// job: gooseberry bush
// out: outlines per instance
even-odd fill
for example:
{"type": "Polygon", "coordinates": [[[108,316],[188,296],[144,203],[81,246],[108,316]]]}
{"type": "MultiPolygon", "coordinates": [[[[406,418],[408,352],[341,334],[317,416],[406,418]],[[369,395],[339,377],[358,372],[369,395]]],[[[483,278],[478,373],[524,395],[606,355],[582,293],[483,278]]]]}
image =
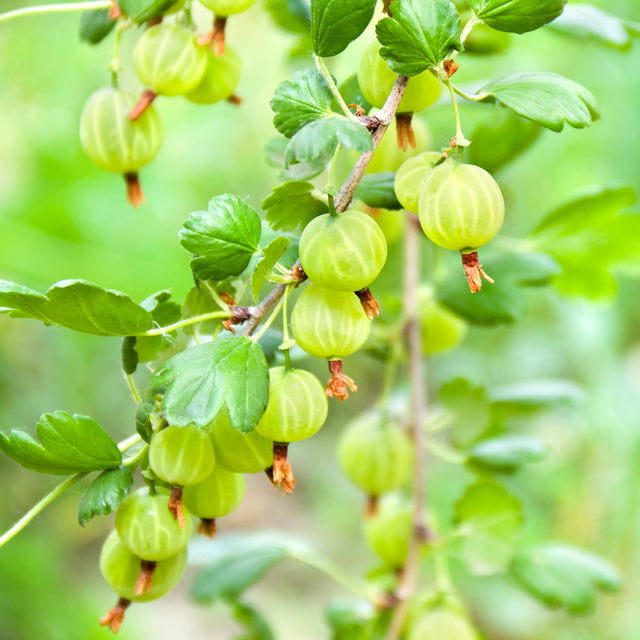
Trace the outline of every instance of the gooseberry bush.
{"type": "MultiPolygon", "coordinates": [[[[625,186],[593,188],[548,214],[527,237],[493,244],[504,223],[515,217],[499,186],[499,170],[533,145],[544,129],[585,128],[600,118],[596,99],[588,89],[557,73],[518,71],[469,89],[455,82],[470,56],[496,56],[518,45],[518,35],[542,28],[619,47],[612,34],[632,40],[639,27],[593,7],[550,0],[267,0],[267,7],[278,26],[297,34],[310,51],[303,68],[276,86],[270,105],[277,134],[268,145],[267,157],[280,168],[282,179],[263,200],[263,215],[234,193],[213,194],[206,209],[188,214],[179,233],[196,284],[177,301],[165,290],[140,301],[80,279],[55,283],[45,293],[0,280],[0,312],[121,342],[122,370],[135,402],[129,437],[118,443],[92,418],[61,411],[42,415],[33,435],[21,430],[0,434],[2,452],[30,471],[67,478],[0,538],[4,546],[57,497],[82,482],[78,523],[115,513],[114,528],[104,542],[98,565],[117,602],[99,623],[117,633],[129,606],[161,598],[178,584],[187,565],[187,543],[194,532],[214,538],[215,559],[196,576],[192,594],[200,602],[227,602],[250,639],[265,640],[275,637],[263,617],[246,600],[245,591],[283,557],[303,560],[355,592],[354,600],[331,604],[326,613],[332,639],[470,640],[488,636],[456,581],[460,571],[482,578],[508,580],[548,607],[583,615],[593,609],[598,590],[615,591],[620,580],[613,564],[587,550],[548,540],[519,541],[526,514],[514,479],[519,468],[544,458],[549,447],[536,437],[509,432],[509,416],[542,412],[578,394],[574,385],[504,386],[496,393],[458,377],[428,391],[424,370],[439,366],[437,354],[458,348],[474,328],[512,323],[526,314],[529,290],[545,287],[551,295],[598,296],[598,288],[612,290],[612,268],[637,254],[638,223],[629,208],[636,196],[625,186]],[[376,569],[362,578],[286,534],[233,535],[219,520],[239,507],[246,491],[244,474],[264,474],[275,487],[274,502],[309,480],[290,458],[311,439],[359,386],[343,362],[357,352],[367,353],[380,386],[370,408],[345,423],[335,445],[337,467],[363,495],[363,538],[377,560],[376,569]],[[425,486],[434,476],[426,454],[449,464],[467,479],[466,488],[451,505],[427,503],[425,486]],[[447,104],[449,140],[442,148],[429,130],[429,109],[447,104]],[[327,69],[336,55],[351,65],[352,75],[337,78],[327,69]],[[329,363],[326,383],[306,368],[310,356],[329,363]],[[361,60],[350,59],[347,47],[357,38],[370,39],[361,60]],[[403,277],[384,275],[390,259],[399,256],[403,277]],[[596,248],[603,257],[595,267],[588,260],[596,248]],[[475,126],[462,131],[466,112],[475,126]]],[[[80,37],[91,44],[116,48],[102,88],[88,98],[80,118],[78,143],[99,168],[124,175],[128,199],[135,207],[145,202],[137,173],[162,150],[162,104],[170,97],[185,96],[185,112],[226,99],[243,109],[235,91],[242,73],[242,41],[227,43],[226,25],[238,13],[252,9],[253,0],[203,0],[211,25],[193,20],[194,0],[98,0],[55,9],[83,11],[80,37]],[[133,67],[141,88],[121,87],[121,67],[133,67]],[[131,60],[122,60],[120,44],[133,31],[137,40],[131,60]]],[[[0,15],[0,22],[37,11],[27,9],[0,15]]]]}

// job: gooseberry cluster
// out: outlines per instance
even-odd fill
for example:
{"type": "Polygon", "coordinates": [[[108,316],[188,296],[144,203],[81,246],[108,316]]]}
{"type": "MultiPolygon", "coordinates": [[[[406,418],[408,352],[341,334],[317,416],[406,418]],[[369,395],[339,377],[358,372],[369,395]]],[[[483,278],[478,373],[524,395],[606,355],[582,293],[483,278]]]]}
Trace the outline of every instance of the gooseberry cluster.
{"type": "Polygon", "coordinates": [[[203,0],[202,5],[214,12],[214,28],[210,31],[197,37],[191,17],[191,4],[186,8],[179,3],[139,15],[133,12],[129,16],[127,3],[123,1],[121,7],[113,3],[109,13],[110,18],[118,22],[115,60],[110,65],[113,71],[111,87],[99,89],[86,102],[80,118],[80,138],[82,147],[89,158],[103,170],[123,174],[127,187],[127,199],[134,206],[140,205],[144,200],[137,172],[155,157],[159,151],[163,140],[163,129],[160,117],[153,103],[158,96],[183,96],[192,103],[206,106],[226,99],[237,105],[242,101],[234,94],[240,79],[242,63],[237,52],[225,44],[225,26],[228,16],[248,9],[256,0],[203,0]],[[131,26],[136,23],[141,24],[146,28],[134,47],[133,66],[143,89],[139,98],[118,86],[120,30],[131,26]],[[167,16],[171,16],[173,23],[168,23],[167,16]]]}

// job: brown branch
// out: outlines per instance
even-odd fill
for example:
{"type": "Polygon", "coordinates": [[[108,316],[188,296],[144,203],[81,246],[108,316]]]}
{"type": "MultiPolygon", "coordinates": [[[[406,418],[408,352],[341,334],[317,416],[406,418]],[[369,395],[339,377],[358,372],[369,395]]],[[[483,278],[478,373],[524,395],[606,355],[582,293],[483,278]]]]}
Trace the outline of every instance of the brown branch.
{"type": "MultiPolygon", "coordinates": [[[[347,209],[352,199],[353,195],[385,133],[393,119],[406,89],[409,78],[405,76],[399,75],[383,107],[373,118],[378,123],[372,136],[373,150],[361,155],[340,190],[334,201],[336,211],[340,213],[347,209]]],[[[249,308],[251,316],[242,333],[243,336],[251,336],[264,317],[279,300],[284,295],[287,285],[279,283],[257,306],[249,308]]],[[[299,259],[293,269],[297,270],[300,266],[299,259]]]]}
{"type": "Polygon", "coordinates": [[[423,443],[426,400],[426,384],[421,342],[421,328],[418,312],[418,291],[420,272],[419,244],[420,230],[417,218],[411,213],[406,227],[404,261],[404,310],[406,321],[405,328],[409,351],[409,366],[411,401],[411,434],[414,452],[413,532],[406,563],[401,575],[399,586],[395,594],[397,602],[385,640],[398,640],[403,630],[408,610],[409,602],[417,588],[421,548],[429,538],[424,512],[425,498],[425,463],[426,453],[423,443]]]}

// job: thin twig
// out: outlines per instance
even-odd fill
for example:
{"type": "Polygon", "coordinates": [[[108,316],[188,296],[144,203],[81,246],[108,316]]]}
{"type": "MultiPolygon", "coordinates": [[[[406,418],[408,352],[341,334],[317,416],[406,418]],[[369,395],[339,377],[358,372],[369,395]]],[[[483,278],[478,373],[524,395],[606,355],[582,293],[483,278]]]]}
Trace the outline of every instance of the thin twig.
{"type": "Polygon", "coordinates": [[[76,12],[88,11],[108,8],[111,4],[110,0],[95,0],[97,1],[64,3],[60,4],[42,5],[27,7],[0,14],[0,22],[8,21],[15,18],[24,17],[32,15],[51,13],[76,12]]]}
{"type": "MultiPolygon", "coordinates": [[[[393,119],[406,89],[409,78],[405,76],[399,75],[383,107],[375,116],[376,120],[380,123],[372,136],[373,150],[360,156],[353,169],[345,181],[334,201],[336,211],[340,213],[346,210],[352,199],[355,191],[367,168],[372,157],[389,125],[393,119]]],[[[285,292],[287,284],[283,283],[275,287],[256,307],[250,308],[251,318],[247,323],[242,333],[243,336],[251,336],[269,310],[278,302],[285,292]]],[[[301,265],[298,260],[296,267],[301,265]]]]}
{"type": "Polygon", "coordinates": [[[403,629],[408,610],[410,598],[414,595],[418,581],[421,548],[428,536],[424,509],[425,505],[425,468],[424,425],[426,401],[426,384],[421,342],[421,327],[418,314],[418,291],[420,271],[419,244],[420,232],[416,217],[409,213],[410,218],[406,227],[404,259],[404,312],[406,320],[406,333],[409,350],[409,366],[412,422],[411,427],[414,455],[413,533],[406,561],[396,595],[398,601],[385,640],[399,640],[403,629]]]}

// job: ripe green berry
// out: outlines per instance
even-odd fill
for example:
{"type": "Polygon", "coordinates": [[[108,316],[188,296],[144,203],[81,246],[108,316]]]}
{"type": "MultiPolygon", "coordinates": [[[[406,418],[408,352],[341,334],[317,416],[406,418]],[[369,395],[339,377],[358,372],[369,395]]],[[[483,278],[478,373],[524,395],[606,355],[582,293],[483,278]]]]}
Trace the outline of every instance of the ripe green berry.
{"type": "MultiPolygon", "coordinates": [[[[358,76],[359,85],[365,97],[373,106],[380,108],[384,105],[398,75],[390,70],[385,61],[380,54],[381,45],[376,40],[365,51],[360,61],[358,76]]],[[[443,84],[428,70],[411,78],[398,109],[398,113],[403,113],[420,111],[430,106],[440,98],[443,92],[443,84]]]]}
{"type": "Polygon", "coordinates": [[[228,471],[238,473],[257,473],[271,466],[273,458],[273,442],[262,436],[255,430],[245,435],[232,427],[227,412],[223,410],[210,427],[209,435],[215,452],[216,466],[228,471]]]}
{"type": "Polygon", "coordinates": [[[192,532],[192,521],[185,512],[185,527],[181,528],[168,509],[168,496],[160,494],[150,494],[146,488],[132,494],[120,505],[116,514],[115,526],[121,541],[130,551],[141,559],[149,561],[159,561],[164,560],[178,553],[185,547],[192,532]]]}
{"type": "Polygon", "coordinates": [[[255,0],[201,0],[201,4],[202,4],[211,11],[218,16],[227,16],[245,11],[255,3],[255,0]]]}
{"type": "Polygon", "coordinates": [[[197,45],[192,32],[187,28],[177,25],[160,24],[147,29],[136,45],[134,52],[134,64],[137,75],[143,85],[150,88],[158,95],[172,96],[185,94],[195,88],[202,78],[207,64],[205,51],[197,45]]]}
{"type": "Polygon", "coordinates": [[[387,246],[385,237],[377,223],[367,214],[354,210],[350,210],[338,215],[326,214],[314,218],[305,228],[300,238],[299,253],[302,266],[308,276],[313,282],[329,289],[354,292],[363,289],[373,282],[384,266],[387,256],[387,246]]]}
{"type": "Polygon", "coordinates": [[[302,349],[311,355],[332,360],[338,360],[355,352],[366,342],[370,331],[370,323],[355,293],[330,290],[312,283],[301,295],[294,306],[291,319],[291,326],[294,338],[302,349]]]}
{"type": "Polygon", "coordinates": [[[211,104],[228,98],[232,96],[239,83],[242,69],[242,65],[240,57],[232,48],[227,45],[223,54],[219,56],[212,50],[206,50],[206,67],[200,82],[189,92],[184,96],[190,101],[197,104],[211,104]]]}
{"type": "Polygon", "coordinates": [[[419,199],[419,214],[422,227],[429,240],[442,247],[466,253],[472,252],[488,242],[496,236],[503,224],[505,207],[503,196],[497,183],[489,173],[477,166],[457,163],[450,160],[432,170],[422,187],[419,199]]]}
{"type": "Polygon", "coordinates": [[[430,611],[417,618],[416,622],[411,625],[408,637],[408,640],[429,640],[441,638],[449,640],[478,640],[479,636],[467,619],[463,615],[444,608],[438,608],[430,611]]]}
{"type": "MultiPolygon", "coordinates": [[[[464,50],[469,53],[481,55],[488,55],[500,53],[504,51],[509,47],[511,40],[510,34],[506,32],[495,30],[482,22],[478,22],[468,34],[464,44],[464,50]]],[[[460,15],[464,23],[472,17],[470,13],[466,12],[460,15]]]]}
{"type": "Polygon", "coordinates": [[[419,295],[419,315],[421,326],[421,337],[423,354],[428,355],[439,353],[457,346],[466,337],[468,326],[465,320],[438,302],[433,293],[427,290],[420,290],[419,295]]]}
{"type": "Polygon", "coordinates": [[[151,106],[134,122],[126,116],[137,103],[137,99],[132,93],[112,88],[103,88],[94,93],[88,100],[83,109],[80,121],[80,137],[82,148],[90,159],[101,168],[108,171],[125,174],[134,173],[153,159],[160,149],[163,138],[163,126],[157,111],[151,106]]]}
{"type": "Polygon", "coordinates": [[[227,515],[236,509],[243,499],[245,492],[245,480],[241,474],[233,473],[216,467],[208,477],[200,483],[186,488],[183,493],[183,502],[192,514],[202,519],[214,519],[227,515]]]}
{"type": "Polygon", "coordinates": [[[378,506],[376,513],[365,520],[365,539],[372,552],[379,557],[385,565],[395,569],[402,568],[405,564],[413,532],[413,507],[397,496],[393,495],[382,500],[378,506]]]}
{"type": "Polygon", "coordinates": [[[398,489],[405,485],[409,478],[413,460],[412,445],[406,434],[376,410],[371,410],[360,415],[350,422],[342,434],[338,446],[338,455],[340,466],[344,474],[358,487],[369,495],[375,496],[398,489]]]}
{"type": "Polygon", "coordinates": [[[394,188],[397,198],[405,209],[412,212],[417,213],[419,205],[419,197],[422,185],[438,161],[442,160],[442,155],[437,152],[427,151],[407,160],[398,170],[395,177],[394,188]]]}
{"type": "Polygon", "coordinates": [[[141,569],[141,560],[128,549],[121,541],[115,530],[107,538],[102,548],[100,559],[100,569],[105,579],[110,586],[120,597],[133,602],[148,602],[164,596],[176,586],[183,574],[187,564],[187,551],[185,546],[177,554],[157,562],[153,575],[151,587],[140,595],[136,595],[136,585],[141,569]]]}
{"type": "Polygon", "coordinates": [[[159,478],[172,485],[181,486],[189,486],[203,481],[211,472],[215,463],[215,458],[212,444],[207,434],[203,431],[195,427],[182,427],[170,426],[153,435],[149,449],[149,460],[151,469],[159,478]]]}
{"type": "Polygon", "coordinates": [[[412,121],[412,125],[416,141],[416,148],[408,147],[405,152],[398,146],[397,139],[398,138],[396,121],[394,119],[385,133],[380,144],[367,168],[367,174],[389,171],[397,171],[403,163],[430,148],[433,148],[433,141],[432,136],[426,124],[419,117],[414,117],[412,121]]]}
{"type": "Polygon", "coordinates": [[[328,404],[324,389],[318,379],[308,371],[300,369],[287,370],[284,366],[270,369],[270,385],[268,406],[259,423],[256,427],[256,431],[266,438],[279,443],[291,443],[311,437],[324,425],[328,411],[328,404]]]}

